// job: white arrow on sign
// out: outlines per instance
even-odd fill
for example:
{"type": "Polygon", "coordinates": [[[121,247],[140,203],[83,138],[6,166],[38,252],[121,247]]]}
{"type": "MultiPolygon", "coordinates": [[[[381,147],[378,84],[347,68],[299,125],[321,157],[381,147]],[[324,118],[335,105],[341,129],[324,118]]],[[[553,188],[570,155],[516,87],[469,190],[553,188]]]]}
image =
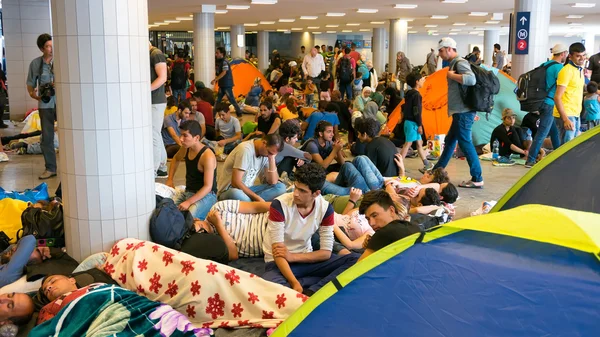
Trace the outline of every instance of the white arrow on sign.
{"type": "Polygon", "coordinates": [[[518,20],[522,22],[521,23],[523,26],[527,20],[527,18],[523,16],[524,17],[522,17],[518,20]]]}

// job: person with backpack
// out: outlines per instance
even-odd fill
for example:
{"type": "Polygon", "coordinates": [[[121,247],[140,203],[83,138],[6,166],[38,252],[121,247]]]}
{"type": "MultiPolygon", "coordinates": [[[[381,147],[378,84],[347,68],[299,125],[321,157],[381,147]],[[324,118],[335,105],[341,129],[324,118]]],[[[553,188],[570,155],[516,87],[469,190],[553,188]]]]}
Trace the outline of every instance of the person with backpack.
{"type": "MultiPolygon", "coordinates": [[[[553,117],[554,103],[554,98],[556,90],[556,81],[559,73],[563,66],[568,54],[568,50],[566,46],[562,44],[556,44],[552,49],[553,58],[541,65],[546,72],[540,72],[539,76],[545,76],[545,90],[547,94],[542,103],[538,109],[540,116],[537,131],[534,136],[526,162],[525,167],[530,168],[536,163],[537,154],[540,150],[545,139],[549,134],[554,149],[558,148],[561,144],[559,132],[553,117]]],[[[535,81],[532,77],[531,82],[535,81]]]]}
{"type": "Polygon", "coordinates": [[[438,46],[439,57],[450,62],[450,68],[447,75],[448,81],[448,113],[452,118],[452,124],[445,138],[445,147],[434,168],[442,167],[446,167],[454,152],[457,144],[466,156],[470,169],[471,179],[463,182],[458,186],[466,188],[483,188],[483,183],[482,170],[478,156],[472,141],[472,127],[476,115],[476,111],[466,105],[463,99],[462,91],[464,86],[468,87],[476,85],[477,79],[468,62],[457,54],[457,46],[456,41],[448,37],[440,39],[438,46]]]}
{"type": "Polygon", "coordinates": [[[226,51],[224,47],[217,47],[215,54],[216,58],[216,72],[217,76],[211,81],[211,85],[215,85],[215,83],[218,83],[218,93],[217,98],[215,105],[221,102],[222,98],[226,95],[229,101],[234,107],[236,111],[237,116],[240,117],[242,116],[242,112],[234,96],[233,91],[234,82],[232,73],[231,66],[225,58],[226,51]]]}
{"type": "Polygon", "coordinates": [[[186,99],[186,90],[189,72],[190,68],[190,64],[186,62],[183,56],[183,50],[180,50],[175,56],[175,60],[171,67],[171,80],[170,84],[172,92],[172,94],[175,99],[177,104],[181,103],[182,101],[186,99]]]}
{"type": "Polygon", "coordinates": [[[342,95],[340,99],[344,100],[344,96],[345,94],[350,101],[351,101],[353,92],[352,84],[355,77],[356,62],[350,55],[350,48],[346,47],[344,50],[344,55],[338,62],[336,73],[339,84],[339,89],[342,95]]]}

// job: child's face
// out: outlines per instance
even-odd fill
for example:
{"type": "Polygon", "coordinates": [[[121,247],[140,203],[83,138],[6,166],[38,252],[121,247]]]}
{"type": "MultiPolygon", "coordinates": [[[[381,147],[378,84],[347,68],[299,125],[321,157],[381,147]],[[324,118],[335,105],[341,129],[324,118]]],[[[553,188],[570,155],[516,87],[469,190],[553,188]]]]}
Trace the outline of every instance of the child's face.
{"type": "Polygon", "coordinates": [[[416,88],[414,89],[418,89],[422,88],[426,79],[427,78],[423,77],[422,78],[418,80],[416,84],[416,88]]]}
{"type": "Polygon", "coordinates": [[[222,111],[218,113],[220,118],[226,123],[228,123],[231,117],[231,114],[227,111],[222,111]]]}
{"type": "Polygon", "coordinates": [[[307,84],[310,85],[312,84],[312,79],[307,79],[307,84]]]}

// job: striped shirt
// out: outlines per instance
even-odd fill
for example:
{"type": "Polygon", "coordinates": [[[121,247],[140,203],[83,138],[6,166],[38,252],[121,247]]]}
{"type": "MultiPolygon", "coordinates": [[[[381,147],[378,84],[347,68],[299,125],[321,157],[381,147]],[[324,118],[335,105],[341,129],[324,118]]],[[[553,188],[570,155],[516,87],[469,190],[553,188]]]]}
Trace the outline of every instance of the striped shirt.
{"type": "Polygon", "coordinates": [[[259,257],[264,255],[262,246],[266,232],[269,213],[245,214],[239,213],[240,200],[225,200],[216,203],[211,210],[216,210],[220,212],[225,228],[236,244],[238,251],[239,257],[259,257]]]}

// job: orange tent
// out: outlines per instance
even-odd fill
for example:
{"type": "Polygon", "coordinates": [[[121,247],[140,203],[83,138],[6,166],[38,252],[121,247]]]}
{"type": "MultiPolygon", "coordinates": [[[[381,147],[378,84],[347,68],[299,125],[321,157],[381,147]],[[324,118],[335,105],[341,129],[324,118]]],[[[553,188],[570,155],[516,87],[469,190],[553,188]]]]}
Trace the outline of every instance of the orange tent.
{"type": "MultiPolygon", "coordinates": [[[[271,86],[263,74],[253,65],[244,60],[238,59],[229,61],[230,62],[234,84],[233,91],[235,97],[242,95],[247,95],[253,84],[256,77],[259,77],[264,90],[272,90],[271,86]]],[[[215,91],[218,91],[218,85],[215,83],[215,91]]]]}

